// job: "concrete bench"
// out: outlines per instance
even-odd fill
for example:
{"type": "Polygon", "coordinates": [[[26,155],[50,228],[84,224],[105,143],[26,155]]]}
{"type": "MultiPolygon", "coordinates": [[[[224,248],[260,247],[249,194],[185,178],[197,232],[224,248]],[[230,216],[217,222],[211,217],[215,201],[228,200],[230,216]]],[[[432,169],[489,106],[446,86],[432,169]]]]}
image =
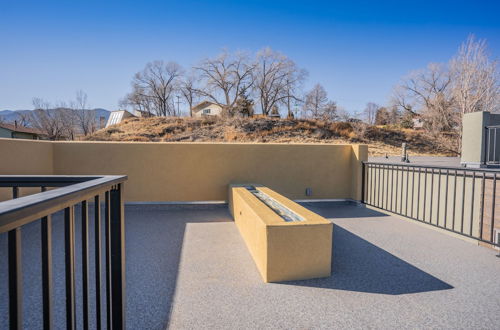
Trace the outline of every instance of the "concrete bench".
{"type": "Polygon", "coordinates": [[[229,186],[229,209],[235,221],[236,225],[246,244],[265,283],[326,277],[331,276],[332,244],[333,223],[266,187],[252,184],[239,184],[229,186]]]}

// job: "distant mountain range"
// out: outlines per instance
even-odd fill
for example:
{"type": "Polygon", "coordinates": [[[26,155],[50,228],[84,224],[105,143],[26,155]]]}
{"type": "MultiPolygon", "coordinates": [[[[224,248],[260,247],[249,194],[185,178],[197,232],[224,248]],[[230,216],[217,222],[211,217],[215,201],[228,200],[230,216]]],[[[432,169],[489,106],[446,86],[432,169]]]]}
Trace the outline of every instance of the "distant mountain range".
{"type": "MultiPolygon", "coordinates": [[[[9,122],[12,123],[17,120],[20,120],[21,116],[22,115],[28,113],[33,110],[0,110],[0,120],[5,122],[9,122]]],[[[100,117],[104,117],[106,122],[110,114],[110,111],[101,108],[97,108],[95,109],[91,109],[95,111],[96,115],[96,120],[99,124],[100,120],[100,117]]]]}

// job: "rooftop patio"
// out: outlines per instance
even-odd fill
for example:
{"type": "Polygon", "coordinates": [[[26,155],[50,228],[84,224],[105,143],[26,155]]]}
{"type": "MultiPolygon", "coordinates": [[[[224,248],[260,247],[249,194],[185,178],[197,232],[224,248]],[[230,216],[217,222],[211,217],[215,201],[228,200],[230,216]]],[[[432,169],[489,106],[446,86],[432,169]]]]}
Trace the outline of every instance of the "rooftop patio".
{"type": "MultiPolygon", "coordinates": [[[[316,203],[302,204],[334,222],[334,243],[333,274],[330,278],[281,283],[264,284],[246,247],[224,204],[189,206],[155,205],[127,205],[125,209],[126,229],[127,329],[198,328],[420,328],[496,328],[500,322],[500,280],[500,260],[495,256],[497,252],[418,224],[383,214],[353,203],[316,203]]],[[[24,300],[29,309],[24,311],[25,328],[41,328],[42,319],[39,271],[39,223],[31,223],[23,232],[24,300]]],[[[64,327],[64,263],[62,218],[56,214],[53,218],[54,254],[54,324],[57,328],[64,327]]],[[[7,311],[6,268],[2,263],[0,270],[1,311],[7,311]]],[[[77,261],[77,302],[81,293],[79,285],[79,244],[77,239],[76,251],[77,261]]],[[[6,234],[1,234],[0,261],[5,262],[6,234]]],[[[8,314],[1,312],[0,328],[7,328],[8,314]]],[[[81,304],[77,304],[77,323],[81,325],[81,304]]],[[[76,220],[76,237],[81,228],[76,220]]],[[[90,327],[96,327],[91,314],[90,327]]],[[[89,296],[95,295],[91,284],[89,296]]]]}

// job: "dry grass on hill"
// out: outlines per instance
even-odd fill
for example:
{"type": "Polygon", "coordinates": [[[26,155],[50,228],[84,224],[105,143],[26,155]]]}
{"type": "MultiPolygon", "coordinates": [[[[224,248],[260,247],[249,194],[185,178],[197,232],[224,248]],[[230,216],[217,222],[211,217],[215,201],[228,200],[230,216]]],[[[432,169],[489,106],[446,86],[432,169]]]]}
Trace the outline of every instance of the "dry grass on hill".
{"type": "Polygon", "coordinates": [[[155,117],[151,118],[131,118],[122,123],[99,131],[86,139],[95,141],[184,142],[245,142],[278,143],[331,143],[335,144],[354,143],[367,143],[370,147],[370,155],[400,155],[401,143],[406,141],[409,145],[411,155],[453,155],[450,151],[445,149],[438,143],[433,141],[421,131],[407,130],[373,126],[363,126],[356,124],[340,122],[329,123],[316,120],[301,120],[254,118],[233,118],[229,119],[209,118],[198,119],[190,118],[176,118],[155,117]]]}

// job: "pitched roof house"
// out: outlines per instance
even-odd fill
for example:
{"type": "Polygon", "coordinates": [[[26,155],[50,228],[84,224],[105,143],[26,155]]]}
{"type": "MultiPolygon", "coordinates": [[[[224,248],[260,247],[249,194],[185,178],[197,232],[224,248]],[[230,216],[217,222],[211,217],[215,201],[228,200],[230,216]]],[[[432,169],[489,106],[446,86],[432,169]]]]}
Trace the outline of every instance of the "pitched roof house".
{"type": "Polygon", "coordinates": [[[222,106],[213,102],[209,101],[203,101],[193,107],[192,110],[193,117],[213,116],[217,116],[221,115],[222,111],[222,106]]]}
{"type": "Polygon", "coordinates": [[[20,125],[17,124],[17,121],[15,121],[14,124],[0,123],[0,138],[6,138],[29,139],[40,139],[41,134],[38,130],[20,125]]]}

